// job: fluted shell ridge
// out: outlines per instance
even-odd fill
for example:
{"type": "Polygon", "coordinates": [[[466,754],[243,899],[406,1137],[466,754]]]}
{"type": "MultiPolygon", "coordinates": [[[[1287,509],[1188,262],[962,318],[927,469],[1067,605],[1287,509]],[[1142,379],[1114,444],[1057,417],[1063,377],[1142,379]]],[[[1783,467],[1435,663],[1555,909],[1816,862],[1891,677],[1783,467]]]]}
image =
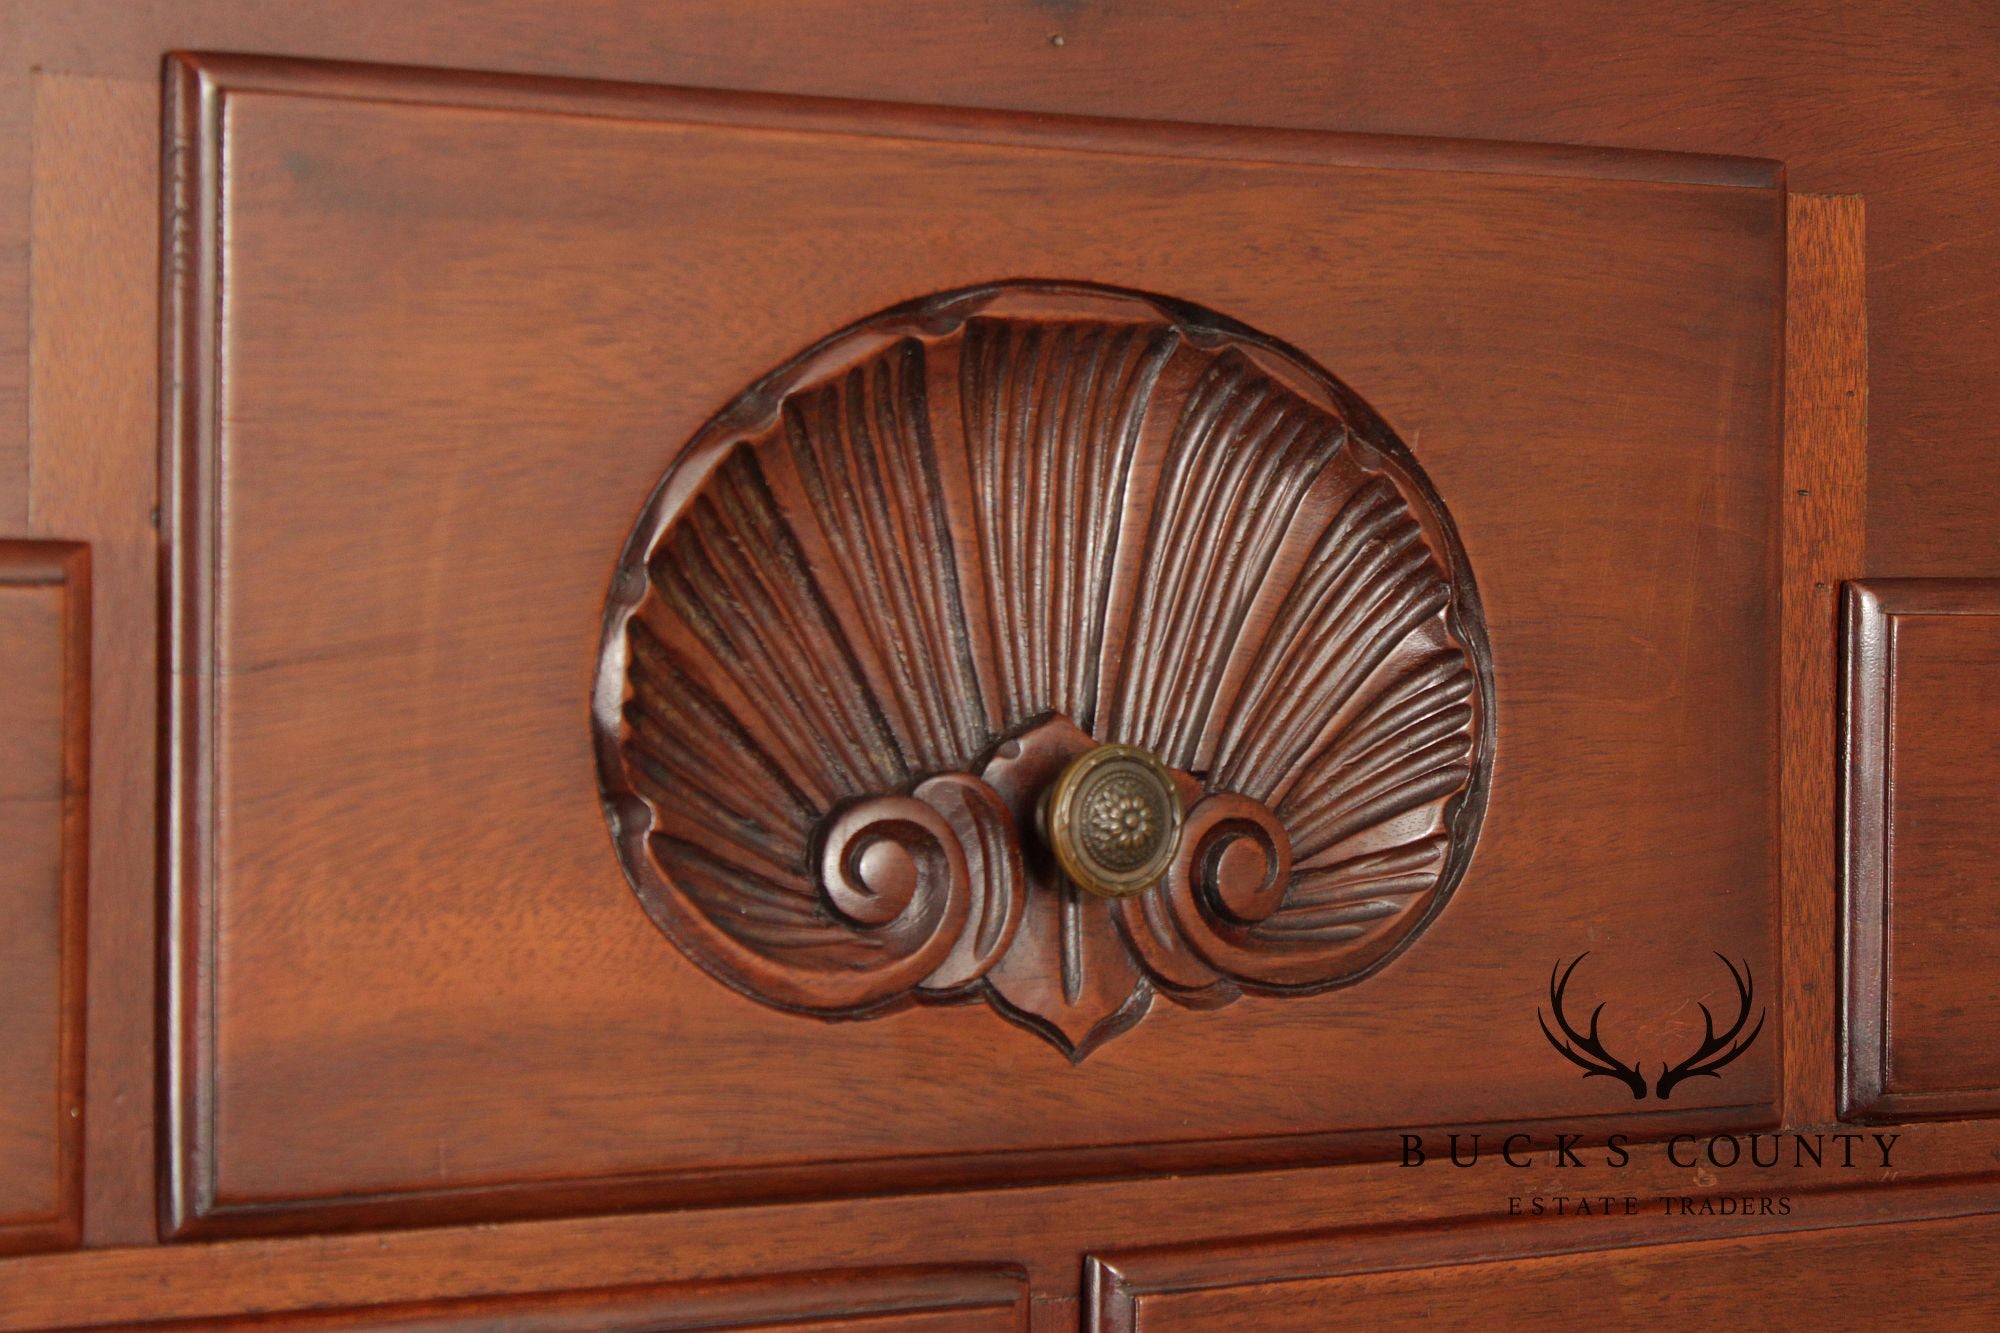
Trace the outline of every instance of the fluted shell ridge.
{"type": "MultiPolygon", "coordinates": [[[[596,711],[604,789],[626,869],[653,918],[692,958],[749,995],[794,1009],[843,1014],[978,994],[1077,1053],[1140,1015],[1154,992],[1196,1002],[1342,985],[1379,964],[1436,911],[1461,875],[1477,833],[1493,745],[1492,691],[1476,592],[1451,522],[1410,454],[1352,392],[1284,346],[1192,306],[1103,289],[1023,282],[930,298],[853,325],[753,387],[684,450],[631,538],[609,608],[596,711]],[[1200,883],[1107,913],[1133,979],[1074,1015],[1087,985],[1059,976],[1045,1004],[1000,967],[1015,933],[1035,929],[1035,895],[1059,899],[994,770],[1023,733],[1054,718],[1088,741],[1144,746],[1207,797],[1242,801],[1286,843],[1284,883],[1263,885],[1249,906],[1200,883]]],[[[1247,830],[1242,813],[1200,825],[1225,843],[1247,830]]]]}

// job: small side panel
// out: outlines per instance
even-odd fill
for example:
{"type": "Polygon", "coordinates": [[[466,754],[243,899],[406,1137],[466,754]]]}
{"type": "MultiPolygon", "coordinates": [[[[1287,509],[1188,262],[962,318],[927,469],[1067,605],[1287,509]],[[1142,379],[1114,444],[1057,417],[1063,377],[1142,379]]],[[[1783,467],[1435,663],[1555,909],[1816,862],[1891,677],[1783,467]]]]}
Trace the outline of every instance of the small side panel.
{"type": "Polygon", "coordinates": [[[82,912],[85,881],[89,628],[87,551],[74,544],[0,541],[0,773],[0,1253],[73,1245],[78,1232],[82,1098],[82,912]]]}
{"type": "Polygon", "coordinates": [[[1993,812],[1995,782],[2000,779],[2000,580],[1911,580],[1851,583],[1847,592],[1845,897],[1846,955],[1844,1112],[1859,1118],[1985,1115],[2000,1111],[2000,999],[1991,987],[1992,961],[2000,955],[2000,900],[1993,869],[2000,856],[2000,825],[1993,812]]]}

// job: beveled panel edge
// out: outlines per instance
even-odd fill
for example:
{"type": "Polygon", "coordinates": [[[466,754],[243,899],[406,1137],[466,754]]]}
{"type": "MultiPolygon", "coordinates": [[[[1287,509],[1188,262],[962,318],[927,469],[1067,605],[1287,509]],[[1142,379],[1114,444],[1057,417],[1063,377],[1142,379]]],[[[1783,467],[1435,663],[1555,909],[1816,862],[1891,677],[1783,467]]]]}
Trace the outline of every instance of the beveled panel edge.
{"type": "Polygon", "coordinates": [[[1430,137],[1027,112],[423,67],[227,53],[170,53],[170,79],[191,79],[204,90],[272,93],[435,106],[531,111],[594,118],[649,120],[882,138],[1017,145],[1082,152],[1345,167],[1616,180],[1668,185],[1779,190],[1785,185],[1784,165],[1768,158],[1550,143],[1430,137]]]}
{"type": "Polygon", "coordinates": [[[1012,1150],[836,1160],[808,1164],[649,1171],[617,1176],[584,1176],[330,1196],[316,1195],[248,1201],[208,1199],[173,1222],[172,1236],[191,1239],[293,1236],[317,1232],[441,1226],[620,1213],[660,1208],[737,1211],[844,1200],[1034,1187],[1086,1186],[1111,1178],[1213,1177],[1248,1172],[1321,1168],[1365,1170],[1395,1165],[1401,1134],[1483,1133],[1499,1138],[1519,1132],[1546,1139],[1569,1133],[1580,1148],[1600,1146],[1615,1133],[1634,1145],[1657,1144],[1686,1133],[1727,1134],[1771,1129],[1780,1120],[1775,1087],[1770,1100],[1742,1105],[1699,1107],[1674,1111],[1484,1122],[1428,1123],[1377,1129],[1136,1143],[1105,1147],[1012,1150]]]}
{"type": "MultiPolygon", "coordinates": [[[[216,1192],[213,1070],[204,1037],[212,1024],[213,805],[213,633],[218,430],[220,263],[224,103],[232,93],[270,94],[883,138],[1229,162],[1609,180],[1650,186],[1763,189],[1784,209],[1784,164],[1764,159],[1619,149],[1061,116],[250,55],[173,52],[164,59],[161,272],[161,793],[160,797],[163,1159],[159,1183],[160,1232],[171,1239],[265,1236],[600,1213],[662,1206],[716,1208],[1091,1179],[1386,1163],[1394,1154],[1394,1136],[1374,1129],[1127,1144],[1112,1147],[887,1157],[788,1166],[647,1172],[384,1193],[223,1202],[216,1192]]],[[[1402,1126],[1417,1134],[1450,1129],[1582,1134],[1586,1145],[1641,1120],[1640,1143],[1691,1130],[1723,1132],[1776,1126],[1781,1117],[1782,1077],[1761,1101],[1677,1111],[1402,1126]]]]}
{"type": "Polygon", "coordinates": [[[475,1333],[523,1319],[587,1320],[590,1327],[608,1331],[769,1328],[779,1326],[821,1329],[846,1320],[867,1320],[870,1327],[893,1328],[906,1318],[929,1329],[932,1317],[949,1317],[955,1326],[975,1318],[981,1330],[1006,1324],[1021,1333],[1029,1329],[1030,1298],[1027,1271],[1016,1266],[949,1266],[873,1270],[863,1268],[778,1274],[713,1281],[641,1281],[402,1301],[317,1304],[277,1310],[230,1310],[226,1291],[213,1314],[169,1316],[125,1326],[137,1329],[201,1328],[219,1330],[415,1329],[475,1333]]]}
{"type": "Polygon", "coordinates": [[[213,1088],[201,1025],[209,1021],[211,965],[204,922],[212,909],[213,672],[213,570],[216,554],[210,513],[216,489],[218,350],[221,89],[194,64],[170,60],[163,88],[161,202],[160,540],[161,544],[159,705],[161,950],[162,1000],[160,1226],[170,1236],[205,1209],[213,1194],[213,1088]]]}
{"type": "Polygon", "coordinates": [[[85,1002],[85,918],[88,877],[91,604],[89,547],[83,543],[53,540],[0,538],[0,596],[11,587],[59,586],[63,592],[64,669],[62,691],[63,767],[61,905],[58,1084],[54,1090],[58,1149],[57,1210],[46,1218],[0,1219],[0,1254],[72,1247],[79,1242],[82,1224],[85,1002]]]}
{"type": "Polygon", "coordinates": [[[1949,1118],[2000,1114],[2000,1087],[1951,1089],[1932,1092],[1890,1092],[1885,1089],[1889,1061],[1887,940],[1888,854],[1892,833],[1890,771],[1892,761],[1893,620],[1900,616],[2000,616],[2000,578],[1871,578],[1846,584],[1843,653],[1841,907],[1843,930],[1840,1115],[1844,1118],[1868,1121],[1932,1117],[1949,1118]]]}

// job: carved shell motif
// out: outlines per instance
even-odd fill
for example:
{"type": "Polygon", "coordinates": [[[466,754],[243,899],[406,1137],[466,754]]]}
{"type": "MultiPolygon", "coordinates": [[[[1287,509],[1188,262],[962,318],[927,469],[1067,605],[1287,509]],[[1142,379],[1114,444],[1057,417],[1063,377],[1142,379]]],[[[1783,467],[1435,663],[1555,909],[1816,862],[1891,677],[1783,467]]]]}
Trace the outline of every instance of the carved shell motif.
{"type": "MultiPolygon", "coordinates": [[[[610,599],[594,713],[602,780],[620,859],[651,918],[691,959],[745,994],[789,1010],[852,1018],[916,1002],[982,998],[1077,1058],[1143,1016],[1157,993],[1198,1007],[1350,984],[1381,964],[1437,911],[1464,870],[1482,817],[1494,739],[1490,672],[1472,574],[1442,506],[1408,452],[1360,399],[1293,351],[1219,316],[1178,302],[1074,284],[1008,283],[916,301],[837,333],[751,388],[699,433],[661,483],[625,550],[610,599]],[[1140,748],[1186,809],[1161,880],[1128,898],[1083,891],[1044,845],[1040,801],[1071,761],[1105,743],[1140,748]]],[[[1169,813],[1129,783],[1092,799],[1091,817],[1129,824],[1086,833],[1123,865],[1169,813]]]]}

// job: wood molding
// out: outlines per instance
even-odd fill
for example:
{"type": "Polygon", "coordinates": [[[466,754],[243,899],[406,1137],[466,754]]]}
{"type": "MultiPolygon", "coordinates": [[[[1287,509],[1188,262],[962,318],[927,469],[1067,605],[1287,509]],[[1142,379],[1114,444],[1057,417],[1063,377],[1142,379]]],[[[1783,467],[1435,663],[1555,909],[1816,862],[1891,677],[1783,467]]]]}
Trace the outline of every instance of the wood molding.
{"type": "Polygon", "coordinates": [[[0,793],[0,917],[7,937],[0,944],[8,1010],[0,1019],[0,1121],[8,1149],[0,1176],[0,1253],[74,1245],[80,1233],[84,1096],[85,901],[88,881],[91,600],[88,547],[74,543],[0,539],[0,741],[8,755],[0,793]]]}
{"type": "Polygon", "coordinates": [[[334,60],[313,60],[205,51],[170,56],[175,67],[217,88],[436,106],[513,109],[526,97],[552,113],[574,116],[633,118],[943,142],[1009,142],[1033,147],[1110,154],[1152,154],[1167,140],[1177,156],[1232,162],[1274,163],[1612,180],[1770,190],[1783,185],[1783,164],[1761,157],[1600,148],[1586,145],[1360,133],[1083,115],[1019,113],[942,105],[856,100],[334,60]]]}
{"type": "Polygon", "coordinates": [[[1991,868],[2000,851],[1992,820],[1992,770],[2000,742],[2000,579],[1870,579],[1847,587],[1845,658],[1845,815],[1843,829],[1845,983],[1842,1013],[1842,1114],[1862,1120],[1988,1114],[2000,1108],[2000,1084],[1991,1052],[2000,1036],[2000,1009],[1985,982],[1992,941],[2000,940],[2000,916],[1991,893],[1991,868]]]}
{"type": "Polygon", "coordinates": [[[163,111],[164,163],[161,185],[161,427],[159,531],[164,557],[161,637],[161,867],[167,906],[163,914],[164,1004],[164,1141],[174,1146],[163,1164],[162,1210],[167,1227],[204,1208],[213,1186],[213,1099],[202,1057],[201,1027],[212,1003],[212,904],[213,776],[206,763],[213,750],[213,571],[217,558],[213,526],[204,519],[217,485],[218,313],[211,297],[219,292],[219,257],[214,244],[220,213],[221,98],[215,85],[184,63],[169,66],[163,111]]]}
{"type": "Polygon", "coordinates": [[[913,1265],[1025,1267],[1037,1310],[1074,1300],[1085,1280],[1079,1256],[1098,1255],[1132,1281],[1142,1276],[1136,1249],[1212,1255],[1226,1268],[1233,1248],[1283,1237],[1301,1237],[1304,1266],[1339,1261],[1344,1236],[1387,1236],[1376,1252],[1468,1226],[1486,1244],[1498,1219],[1502,1248],[1546,1243],[1565,1250],[1626,1246],[1677,1226],[1656,1212],[1623,1231],[1572,1218],[1546,1223],[1505,1216],[1510,1195],[1718,1197],[1748,1193],[1794,1194],[1794,1212],[1784,1217],[1717,1217],[1669,1234],[1718,1238],[1991,1210],[1996,1206],[1993,1143],[1998,1121],[1898,1126],[1893,1170],[1864,1148],[1853,1169],[1797,1169],[1790,1156],[1769,1170],[1674,1167],[1657,1147],[1635,1150],[1627,1169],[1608,1169],[1601,1149],[1571,1167],[1540,1151],[1530,1169],[1358,1165],[1184,1177],[1162,1177],[822,1201],[813,1204],[676,1210],[382,1232],[152,1245],[0,1260],[0,1333],[174,1320],[203,1323],[246,1311],[270,1315],[664,1284],[718,1284],[750,1274],[873,1272],[913,1265]]]}
{"type": "Polygon", "coordinates": [[[669,1333],[676,1330],[793,1330],[797,1333],[833,1333],[837,1330],[896,1333],[1028,1333],[1030,1312],[1025,1272],[1013,1268],[968,1266],[876,1271],[857,1269],[690,1283],[637,1283],[383,1303],[357,1303],[284,1311],[218,1315],[198,1319],[141,1319],[125,1327],[140,1330],[186,1328],[197,1321],[201,1329],[297,1331],[364,1329],[387,1333],[479,1333],[499,1327],[587,1333],[669,1333]]]}

